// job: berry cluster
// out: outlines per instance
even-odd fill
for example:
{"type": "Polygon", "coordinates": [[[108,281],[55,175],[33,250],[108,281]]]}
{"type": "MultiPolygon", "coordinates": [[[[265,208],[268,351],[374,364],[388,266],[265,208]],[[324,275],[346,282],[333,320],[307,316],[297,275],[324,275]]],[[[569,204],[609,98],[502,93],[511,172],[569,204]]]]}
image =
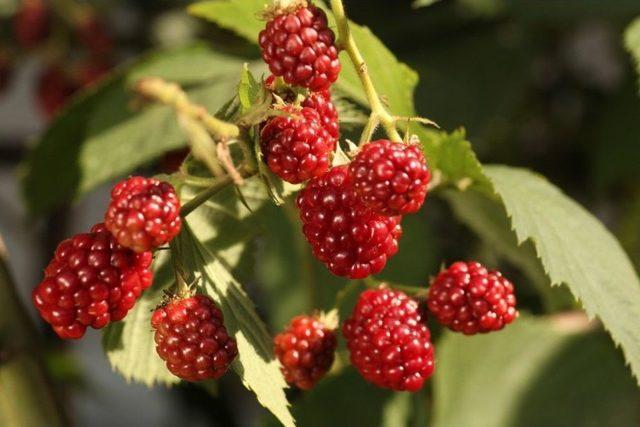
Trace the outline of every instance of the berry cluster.
{"type": "MultiPolygon", "coordinates": [[[[113,66],[113,43],[108,31],[97,12],[87,5],[76,5],[71,13],[65,10],[71,16],[72,26],[71,31],[55,33],[57,38],[61,34],[71,34],[69,42],[73,49],[65,49],[65,56],[52,57],[50,52],[44,55],[46,64],[41,71],[36,83],[36,104],[46,118],[51,118],[65,105],[74,93],[93,84],[103,77],[113,66]]],[[[13,36],[16,53],[13,52],[14,47],[0,47],[0,91],[7,85],[13,63],[13,58],[18,53],[27,53],[35,56],[50,51],[45,44],[53,42],[52,27],[67,23],[68,18],[61,19],[60,13],[55,13],[50,2],[43,0],[21,0],[12,18],[13,36]]]]}
{"type": "Polygon", "coordinates": [[[225,373],[237,355],[237,348],[235,340],[229,336],[223,322],[223,314],[211,299],[203,295],[198,295],[180,299],[175,299],[155,310],[151,319],[151,324],[155,332],[155,342],[158,355],[164,360],[169,371],[181,378],[188,381],[199,381],[209,379],[217,379],[225,373]]]}
{"type": "Polygon", "coordinates": [[[514,320],[518,315],[513,284],[498,272],[494,271],[489,271],[478,262],[456,262],[447,269],[439,273],[429,288],[428,307],[430,311],[438,321],[452,330],[469,335],[499,330],[514,320]]]}

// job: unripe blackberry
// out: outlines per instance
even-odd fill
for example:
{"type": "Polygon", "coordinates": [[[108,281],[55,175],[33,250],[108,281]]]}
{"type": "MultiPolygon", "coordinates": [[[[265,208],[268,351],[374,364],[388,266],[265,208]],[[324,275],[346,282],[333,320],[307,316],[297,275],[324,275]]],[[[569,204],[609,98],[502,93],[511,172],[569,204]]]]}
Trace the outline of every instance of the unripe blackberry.
{"type": "Polygon", "coordinates": [[[143,290],[151,285],[152,275],[150,268],[152,260],[151,252],[136,253],[119,245],[103,224],[96,224],[89,233],[78,234],[60,243],[55,252],[53,260],[46,267],[43,281],[35,288],[32,294],[33,303],[44,320],[49,323],[60,337],[66,339],[76,339],[83,336],[87,327],[101,328],[112,322],[121,320],[134,305],[143,290]]]}
{"type": "Polygon", "coordinates": [[[282,371],[287,383],[294,385],[303,390],[310,390],[327,372],[333,363],[337,343],[335,333],[324,324],[317,317],[301,315],[292,319],[284,331],[274,337],[275,353],[282,366],[282,371]]]}
{"type": "Polygon", "coordinates": [[[363,278],[381,271],[389,258],[398,251],[398,240],[402,234],[401,217],[390,217],[377,214],[366,207],[355,193],[346,165],[333,167],[325,174],[310,181],[304,189],[298,194],[297,203],[303,225],[303,232],[312,249],[315,256],[328,267],[333,274],[351,278],[363,278]]]}
{"type": "Polygon", "coordinates": [[[167,243],[179,233],[181,227],[180,202],[173,187],[169,183],[150,178],[135,176],[120,182],[111,191],[111,201],[105,215],[105,224],[120,244],[137,252],[145,252],[167,243]]]}
{"type": "Polygon", "coordinates": [[[190,297],[171,301],[167,304],[156,309],[151,317],[151,324],[155,332],[154,338],[158,355],[164,360],[169,371],[175,375],[187,381],[199,381],[209,379],[217,379],[225,373],[237,355],[237,348],[235,340],[229,336],[223,322],[223,314],[211,299],[203,295],[197,295],[190,297]]]}
{"type": "Polygon", "coordinates": [[[422,150],[417,145],[400,143],[387,140],[377,140],[364,145],[350,165],[349,169],[356,191],[367,206],[379,213],[386,215],[403,215],[418,212],[425,199],[430,176],[422,150]]]}
{"type": "Polygon", "coordinates": [[[310,108],[297,108],[292,105],[286,105],[281,110],[288,115],[276,116],[269,118],[262,129],[260,137],[262,154],[271,171],[285,181],[292,183],[299,183],[322,174],[328,170],[337,140],[331,137],[324,127],[317,111],[310,108]]]}
{"type": "Polygon", "coordinates": [[[351,362],[366,380],[382,387],[398,391],[418,391],[434,371],[434,348],[430,341],[430,333],[426,325],[418,303],[400,291],[381,288],[365,290],[360,296],[350,318],[343,324],[343,334],[347,341],[351,362]]]}
{"type": "Polygon", "coordinates": [[[305,2],[301,1],[298,7],[278,14],[266,24],[266,28],[259,34],[259,43],[262,50],[262,56],[273,74],[284,78],[285,82],[291,85],[306,87],[313,91],[327,90],[337,79],[341,68],[335,43],[335,36],[332,30],[328,28],[326,14],[320,9],[310,4],[305,7],[305,2]]]}
{"type": "Polygon", "coordinates": [[[51,24],[51,11],[47,4],[42,0],[22,0],[13,18],[14,36],[18,44],[23,48],[34,48],[42,42],[49,36],[51,24]]]}
{"type": "Polygon", "coordinates": [[[440,272],[430,286],[427,303],[429,310],[439,322],[454,331],[470,335],[498,330],[510,323],[518,316],[513,284],[497,271],[489,271],[478,262],[456,262],[447,269],[440,272]]]}

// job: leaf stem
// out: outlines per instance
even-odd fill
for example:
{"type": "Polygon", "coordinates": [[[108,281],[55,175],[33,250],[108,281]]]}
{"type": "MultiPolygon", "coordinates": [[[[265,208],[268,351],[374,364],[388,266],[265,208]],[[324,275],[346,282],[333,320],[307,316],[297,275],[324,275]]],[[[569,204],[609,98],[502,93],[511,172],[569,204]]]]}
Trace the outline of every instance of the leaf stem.
{"type": "MultiPolygon", "coordinates": [[[[342,0],[331,0],[331,7],[337,23],[338,32],[339,38],[337,44],[347,52],[356,70],[368,100],[371,110],[371,115],[369,122],[373,123],[377,119],[384,128],[389,138],[399,142],[403,139],[397,130],[395,119],[384,106],[375,88],[368,72],[366,64],[359,50],[351,33],[348,19],[345,12],[342,0]]],[[[365,126],[365,132],[372,132],[371,126],[365,126]]],[[[368,136],[363,133],[363,137],[368,136]]]]}

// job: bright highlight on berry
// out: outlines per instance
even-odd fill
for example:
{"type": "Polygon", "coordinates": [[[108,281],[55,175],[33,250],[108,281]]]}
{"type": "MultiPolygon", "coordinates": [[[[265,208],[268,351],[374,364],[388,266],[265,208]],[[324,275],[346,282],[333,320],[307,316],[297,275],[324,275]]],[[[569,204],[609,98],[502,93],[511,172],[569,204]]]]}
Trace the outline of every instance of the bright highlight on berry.
{"type": "Polygon", "coordinates": [[[297,197],[297,204],[303,224],[303,232],[312,249],[315,256],[328,267],[333,274],[354,279],[363,278],[381,271],[389,258],[398,252],[398,239],[402,236],[401,217],[390,217],[377,214],[365,206],[355,192],[346,165],[333,167],[325,174],[310,181],[297,197]]]}
{"type": "Polygon", "coordinates": [[[121,320],[134,305],[144,289],[148,288],[152,282],[151,262],[152,256],[151,252],[136,253],[119,245],[103,224],[96,224],[89,233],[78,234],[60,243],[55,252],[54,257],[45,269],[45,276],[42,282],[33,290],[32,299],[42,318],[53,327],[54,331],[63,339],[77,339],[83,336],[87,327],[101,329],[111,322],[121,320]]]}
{"type": "Polygon", "coordinates": [[[304,390],[310,390],[327,372],[333,363],[337,343],[335,333],[314,316],[301,315],[292,319],[290,323],[283,332],[275,336],[274,341],[275,352],[282,366],[282,371],[286,382],[304,390]]]}
{"type": "Polygon", "coordinates": [[[185,380],[194,382],[209,379],[217,379],[225,373],[237,355],[237,348],[235,340],[229,336],[223,322],[223,314],[211,299],[203,295],[198,295],[182,299],[176,299],[156,309],[151,317],[151,324],[155,332],[156,349],[160,357],[164,360],[169,371],[175,375],[185,380]]]}
{"type": "Polygon", "coordinates": [[[338,57],[338,51],[335,45],[335,36],[332,30],[328,28],[326,13],[313,5],[303,6],[305,2],[301,2],[297,9],[278,14],[268,22],[265,29],[259,34],[259,42],[264,60],[268,65],[271,72],[278,77],[283,77],[286,83],[307,88],[313,91],[320,91],[328,89],[332,83],[337,80],[341,67],[338,57]]]}
{"type": "Polygon", "coordinates": [[[518,315],[513,284],[497,271],[489,271],[478,262],[456,262],[447,269],[439,273],[429,288],[429,292],[427,304],[430,311],[438,321],[452,330],[469,335],[500,330],[506,325],[515,320],[518,315]]]}
{"type": "Polygon", "coordinates": [[[430,341],[430,333],[425,323],[425,319],[417,302],[401,292],[383,288],[366,290],[360,296],[351,316],[343,325],[343,334],[347,341],[351,362],[366,380],[378,386],[398,391],[418,391],[434,371],[434,348],[430,341]]]}
{"type": "Polygon", "coordinates": [[[111,201],[105,215],[105,224],[121,245],[138,252],[148,251],[167,243],[179,233],[181,227],[180,208],[180,202],[173,187],[168,183],[151,178],[134,176],[117,184],[111,192],[111,201]]]}

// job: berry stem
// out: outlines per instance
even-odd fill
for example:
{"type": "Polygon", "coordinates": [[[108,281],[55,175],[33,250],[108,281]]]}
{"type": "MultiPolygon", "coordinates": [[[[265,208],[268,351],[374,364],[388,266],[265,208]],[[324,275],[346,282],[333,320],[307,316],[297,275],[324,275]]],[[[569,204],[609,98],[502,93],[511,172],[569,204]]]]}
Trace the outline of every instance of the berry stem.
{"type": "MultiPolygon", "coordinates": [[[[377,92],[369,74],[364,60],[351,33],[348,19],[345,12],[342,0],[331,0],[331,7],[337,24],[339,39],[337,44],[346,51],[355,67],[360,80],[369,102],[371,110],[371,116],[364,130],[372,133],[375,128],[373,125],[377,120],[383,126],[388,136],[392,140],[401,142],[402,138],[396,128],[396,120],[387,110],[383,104],[377,92]]],[[[363,137],[366,136],[363,131],[363,137]]]]}

